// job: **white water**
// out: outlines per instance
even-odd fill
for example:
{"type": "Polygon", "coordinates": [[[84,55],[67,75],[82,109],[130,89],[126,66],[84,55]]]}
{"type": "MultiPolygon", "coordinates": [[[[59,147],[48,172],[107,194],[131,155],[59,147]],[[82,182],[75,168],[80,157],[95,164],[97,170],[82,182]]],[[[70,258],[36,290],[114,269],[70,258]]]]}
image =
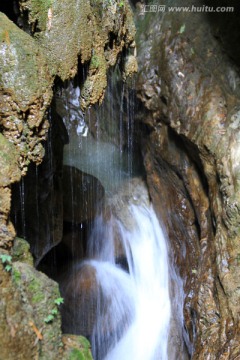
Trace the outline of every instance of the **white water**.
{"type": "MultiPolygon", "coordinates": [[[[168,360],[182,359],[178,351],[179,345],[172,347],[177,350],[171,355],[168,338],[171,314],[171,307],[168,288],[169,280],[168,275],[169,271],[167,250],[165,238],[155,214],[151,205],[145,207],[129,205],[131,219],[124,220],[124,209],[121,223],[114,215],[105,223],[102,217],[96,219],[91,238],[88,242],[88,261],[81,262],[73,272],[73,276],[76,280],[74,300],[74,309],[70,306],[69,322],[74,324],[74,328],[79,335],[84,330],[88,336],[88,325],[98,312],[91,336],[92,351],[95,360],[168,360]],[[82,286],[82,280],[78,283],[78,275],[87,277],[82,286]],[[134,223],[132,229],[124,227],[123,223],[134,223]],[[90,291],[88,286],[89,280],[93,281],[90,291]],[[86,309],[93,313],[85,316],[86,309]],[[82,292],[86,286],[86,295],[82,292]],[[96,292],[95,279],[98,285],[96,292]],[[89,273],[89,268],[95,271],[89,273]],[[85,308],[84,302],[89,303],[85,308]]],[[[126,153],[122,151],[123,133],[123,91],[122,95],[119,128],[120,132],[120,148],[108,142],[101,141],[101,136],[96,139],[89,132],[82,113],[79,109],[79,88],[71,84],[66,91],[65,102],[59,106],[71,140],[64,150],[64,162],[98,178],[104,186],[106,193],[112,195],[123,182],[131,177],[133,165],[132,155],[133,115],[128,107],[127,111],[129,119],[127,129],[128,139],[127,143],[128,149],[126,153]]],[[[119,117],[113,110],[113,98],[110,91],[109,101],[112,120],[116,121],[119,117]]],[[[126,206],[128,201],[126,196],[124,202],[126,206]]],[[[100,116],[105,116],[104,112],[100,116]]],[[[174,319],[176,314],[174,310],[174,319]]]]}
{"type": "MultiPolygon", "coordinates": [[[[86,262],[95,268],[101,296],[99,301],[104,303],[98,305],[100,310],[92,333],[92,347],[94,358],[100,360],[168,360],[167,350],[170,315],[170,304],[168,284],[168,266],[166,242],[162,231],[153,209],[151,205],[149,208],[131,205],[130,209],[135,225],[132,231],[126,230],[118,220],[112,217],[105,226],[102,221],[101,237],[102,243],[95,253],[95,259],[86,262]],[[114,236],[117,232],[121,239],[125,251],[129,269],[129,273],[116,264],[114,258],[115,251],[114,246],[114,236]]],[[[100,222],[98,221],[97,225],[99,230],[100,222]]],[[[93,249],[90,255],[94,256],[93,249]]],[[[97,241],[94,235],[93,240],[97,241]]]]}

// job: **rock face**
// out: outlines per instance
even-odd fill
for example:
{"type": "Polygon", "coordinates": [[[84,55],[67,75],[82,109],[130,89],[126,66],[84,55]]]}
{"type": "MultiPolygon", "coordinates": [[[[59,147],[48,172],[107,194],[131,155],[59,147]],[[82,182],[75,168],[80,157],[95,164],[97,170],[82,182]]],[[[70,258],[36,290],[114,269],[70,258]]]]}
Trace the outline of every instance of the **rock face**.
{"type": "Polygon", "coordinates": [[[51,89],[53,78],[48,69],[46,58],[34,40],[29,35],[22,31],[5,16],[4,14],[0,13],[0,18],[1,26],[0,30],[1,34],[0,50],[1,56],[0,64],[1,72],[1,78],[0,82],[1,86],[0,94],[1,114],[1,124],[3,135],[13,143],[18,151],[18,159],[22,174],[26,174],[27,166],[30,160],[37,163],[41,162],[44,152],[41,142],[46,139],[47,130],[49,125],[45,115],[46,110],[50,103],[52,95],[51,89]]]}
{"type": "Polygon", "coordinates": [[[81,0],[77,2],[73,0],[65,0],[60,2],[56,0],[50,0],[39,3],[34,0],[24,1],[20,0],[20,9],[23,16],[27,11],[29,27],[39,45],[44,49],[52,72],[57,75],[63,80],[71,78],[77,73],[78,61],[79,56],[82,64],[89,63],[89,68],[87,72],[87,76],[82,89],[82,108],[84,109],[91,104],[95,103],[103,99],[104,93],[107,83],[107,69],[116,63],[117,57],[124,47],[134,46],[135,29],[130,6],[127,2],[122,3],[118,0],[108,4],[103,1],[97,1],[81,0]]]}
{"type": "MultiPolygon", "coordinates": [[[[62,179],[62,149],[53,160],[52,155],[52,148],[42,144],[46,139],[49,125],[53,131],[54,125],[48,111],[52,98],[54,81],[57,77],[63,81],[83,72],[86,64],[88,69],[86,79],[79,80],[82,86],[81,101],[82,108],[102,100],[107,81],[107,69],[115,64],[118,54],[123,50],[134,45],[135,29],[129,4],[116,1],[107,6],[100,2],[80,1],[37,1],[33,0],[19,1],[14,2],[18,10],[18,23],[21,29],[8,19],[4,14],[0,13],[0,121],[1,128],[0,143],[0,163],[1,167],[0,186],[0,203],[1,207],[0,224],[0,247],[4,254],[10,251],[15,234],[9,215],[11,200],[11,186],[27,173],[29,167],[29,185],[26,193],[23,180],[19,187],[20,200],[16,202],[21,208],[14,208],[16,219],[22,214],[22,234],[26,235],[25,229],[32,235],[28,238],[37,263],[50,248],[58,243],[62,238],[63,216],[61,183],[62,179]],[[41,168],[29,164],[33,162],[38,165],[42,162],[45,152],[47,155],[41,168]],[[25,196],[28,196],[28,208],[22,211],[25,206],[25,196]],[[40,216],[43,226],[38,228],[40,216]],[[29,219],[25,222],[25,217],[27,213],[29,219]]],[[[65,344],[66,353],[59,351],[60,321],[54,335],[57,340],[39,343],[38,330],[42,323],[39,319],[30,319],[34,312],[29,303],[27,290],[16,290],[12,277],[1,267],[0,271],[1,283],[1,334],[0,339],[3,358],[35,358],[41,350],[41,359],[66,358],[80,356],[90,358],[88,347],[88,355],[79,352],[80,345],[71,351],[71,344],[65,344]],[[25,304],[21,296],[27,299],[25,304]],[[20,328],[18,332],[15,322],[20,328]],[[34,345],[37,335],[36,348],[34,345]]],[[[20,280],[24,280],[24,274],[31,283],[31,277],[42,278],[30,265],[23,265],[16,263],[16,270],[21,272],[20,280]]],[[[45,288],[41,285],[41,291],[44,297],[45,309],[41,308],[40,314],[44,314],[51,304],[45,288]]],[[[57,147],[65,142],[64,131],[60,134],[54,132],[57,147]]],[[[62,119],[57,119],[59,126],[62,119]]],[[[50,284],[50,288],[56,285],[50,284]]]]}
{"type": "Polygon", "coordinates": [[[142,21],[146,29],[140,38],[138,95],[145,109],[139,117],[139,121],[143,122],[149,134],[143,144],[144,159],[150,193],[156,209],[166,225],[176,261],[182,276],[185,280],[185,291],[186,295],[184,308],[185,322],[190,341],[188,349],[193,359],[234,359],[240,355],[239,342],[239,255],[239,222],[240,218],[239,175],[239,133],[240,127],[239,79],[233,64],[229,62],[216,39],[212,35],[208,20],[204,14],[172,13],[166,12],[159,22],[158,14],[151,14],[142,21]]]}
{"type": "MultiPolygon", "coordinates": [[[[78,343],[82,341],[76,337],[75,342],[66,344],[66,338],[64,338],[62,344],[61,323],[60,315],[56,302],[60,297],[58,286],[59,285],[42,273],[35,270],[32,266],[33,260],[29,252],[29,246],[24,239],[16,239],[12,251],[12,259],[6,263],[3,256],[7,254],[1,251],[0,258],[0,280],[1,284],[0,291],[1,300],[0,309],[0,319],[1,358],[8,360],[13,359],[31,359],[35,358],[44,359],[69,359],[72,352],[80,351],[78,343]],[[7,267],[6,264],[10,266],[10,271],[7,267]],[[52,320],[48,316],[53,315],[52,320]]],[[[89,352],[89,346],[86,342],[84,346],[86,351],[83,351],[84,359],[92,359],[91,354],[89,352]]]]}
{"type": "Polygon", "coordinates": [[[12,244],[12,241],[15,235],[15,231],[9,217],[10,208],[11,204],[11,192],[8,186],[12,183],[20,179],[21,173],[18,167],[18,156],[13,144],[12,144],[0,133],[0,163],[1,167],[0,184],[0,204],[1,208],[0,223],[0,247],[9,250],[12,244]]]}
{"type": "Polygon", "coordinates": [[[83,263],[77,266],[70,276],[68,274],[60,279],[60,289],[65,301],[62,310],[63,331],[66,333],[81,334],[90,337],[96,320],[97,305],[99,300],[98,298],[99,294],[95,271],[97,271],[91,266],[83,263]]]}
{"type": "Polygon", "coordinates": [[[49,132],[48,139],[44,145],[45,155],[42,163],[38,166],[32,162],[28,167],[28,171],[25,177],[22,178],[20,183],[17,183],[12,186],[12,202],[11,215],[18,235],[26,239],[31,244],[31,251],[34,256],[36,266],[41,259],[51,248],[62,240],[63,226],[63,196],[62,192],[63,146],[67,143],[68,139],[62,120],[52,110],[51,117],[51,128],[49,132]]]}
{"type": "Polygon", "coordinates": [[[55,282],[51,280],[45,275],[36,271],[29,263],[33,263],[29,250],[29,245],[23,239],[16,239],[12,252],[12,260],[18,260],[9,262],[11,268],[8,272],[2,257],[4,254],[1,250],[0,281],[1,285],[0,290],[1,302],[0,306],[1,310],[0,332],[1,346],[1,357],[7,360],[14,359],[30,359],[38,357],[41,353],[41,359],[53,358],[57,359],[62,351],[61,344],[61,324],[59,314],[57,314],[52,324],[47,324],[44,320],[51,312],[55,307],[54,300],[60,297],[58,286],[55,282]],[[50,354],[54,348],[55,355],[50,354]],[[27,259],[28,263],[22,262],[27,259]]]}
{"type": "Polygon", "coordinates": [[[86,221],[93,220],[100,206],[100,203],[103,202],[104,196],[104,189],[102,185],[98,179],[93,176],[83,172],[78,169],[77,168],[65,165],[63,168],[63,220],[75,224],[80,224],[86,221]]]}

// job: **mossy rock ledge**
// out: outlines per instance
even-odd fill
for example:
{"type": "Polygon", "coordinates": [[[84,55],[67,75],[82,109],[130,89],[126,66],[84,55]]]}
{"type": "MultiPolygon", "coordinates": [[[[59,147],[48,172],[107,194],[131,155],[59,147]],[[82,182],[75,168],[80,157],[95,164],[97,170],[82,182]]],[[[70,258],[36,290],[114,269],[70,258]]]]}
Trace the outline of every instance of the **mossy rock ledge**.
{"type": "Polygon", "coordinates": [[[1,298],[0,309],[0,328],[1,350],[1,358],[5,360],[18,359],[34,359],[36,358],[44,360],[55,359],[84,359],[88,360],[92,359],[91,355],[90,346],[87,340],[81,337],[75,336],[74,340],[69,340],[71,335],[62,337],[60,313],[55,301],[60,298],[58,284],[26,263],[16,261],[11,264],[11,270],[7,272],[4,264],[0,263],[0,279],[1,283],[0,294],[1,298]],[[54,314],[52,320],[48,320],[50,314],[54,314]]]}
{"type": "MultiPolygon", "coordinates": [[[[43,144],[47,137],[49,126],[47,113],[52,100],[54,83],[57,77],[63,81],[75,77],[80,66],[87,65],[86,81],[82,83],[81,104],[83,111],[92,104],[102,101],[107,83],[107,70],[116,63],[118,56],[123,49],[134,48],[135,27],[130,6],[127,1],[123,3],[117,0],[113,0],[110,5],[100,1],[81,0],[77,2],[73,0],[45,0],[39,1],[33,0],[18,1],[21,16],[25,19],[22,30],[0,12],[0,123],[1,127],[0,142],[0,163],[1,167],[0,186],[0,204],[1,208],[0,225],[0,254],[9,254],[15,237],[15,231],[9,216],[11,205],[11,186],[27,173],[30,162],[41,163],[45,153],[43,144]]],[[[55,299],[60,296],[57,283],[35,269],[24,245],[16,242],[12,255],[11,268],[8,272],[0,260],[0,336],[1,358],[5,360],[16,359],[92,359],[89,344],[81,338],[65,342],[62,339],[60,314],[56,313],[53,320],[48,323],[44,320],[56,308],[55,299]]]]}

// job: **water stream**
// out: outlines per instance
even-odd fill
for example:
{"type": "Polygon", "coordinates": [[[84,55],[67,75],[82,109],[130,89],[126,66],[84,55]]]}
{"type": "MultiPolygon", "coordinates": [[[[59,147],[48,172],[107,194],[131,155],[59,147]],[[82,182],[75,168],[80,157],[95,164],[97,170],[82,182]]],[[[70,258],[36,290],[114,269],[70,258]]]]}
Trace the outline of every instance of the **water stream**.
{"type": "MultiPolygon", "coordinates": [[[[117,113],[113,111],[114,103],[111,93],[107,94],[108,101],[107,112],[100,110],[100,117],[109,116],[119,124],[115,129],[109,128],[107,132],[119,137],[118,146],[98,133],[101,119],[96,115],[97,131],[94,137],[87,127],[93,119],[89,116],[87,124],[83,115],[79,109],[79,100],[80,90],[71,83],[63,97],[62,116],[70,136],[70,143],[65,148],[64,163],[99,179],[105,190],[105,204],[98,213],[87,235],[87,248],[85,257],[74,261],[72,265],[60,280],[60,287],[65,301],[62,312],[64,332],[84,335],[90,338],[94,360],[175,360],[179,356],[169,350],[169,335],[171,320],[171,312],[174,307],[170,302],[169,287],[170,282],[167,243],[165,237],[148,196],[146,185],[133,166],[133,122],[134,112],[130,105],[126,106],[127,115],[131,120],[124,123],[122,112],[124,93],[120,95],[118,120],[114,119],[117,113]],[[123,140],[124,128],[128,138],[123,140]],[[137,179],[131,180],[134,175],[137,179]]],[[[171,281],[176,284],[172,276],[171,281]]]]}
{"type": "Polygon", "coordinates": [[[170,317],[170,303],[168,287],[168,266],[166,242],[158,221],[151,205],[147,207],[131,205],[129,210],[134,222],[134,228],[128,231],[121,222],[112,217],[106,226],[103,246],[95,260],[88,262],[96,269],[96,277],[103,294],[103,301],[109,304],[105,313],[97,313],[97,320],[93,328],[92,339],[93,352],[96,359],[117,360],[144,360],[167,359],[167,348],[170,317]],[[117,232],[126,256],[126,263],[123,269],[115,259],[114,236],[117,232]]]}

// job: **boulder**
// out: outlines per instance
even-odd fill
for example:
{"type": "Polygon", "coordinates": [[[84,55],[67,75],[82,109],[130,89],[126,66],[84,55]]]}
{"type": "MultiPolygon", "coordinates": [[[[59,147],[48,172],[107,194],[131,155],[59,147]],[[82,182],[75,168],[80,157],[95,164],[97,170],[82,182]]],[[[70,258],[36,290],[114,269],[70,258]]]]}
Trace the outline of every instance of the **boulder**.
{"type": "Polygon", "coordinates": [[[80,224],[86,221],[93,220],[98,210],[104,199],[104,189],[102,185],[99,180],[95,177],[84,172],[74,167],[64,165],[63,170],[63,220],[70,223],[75,224],[80,224]]]}
{"type": "Polygon", "coordinates": [[[90,265],[83,263],[74,267],[74,271],[66,272],[59,280],[61,293],[64,298],[64,303],[61,309],[63,333],[82,335],[89,337],[92,333],[94,324],[96,320],[96,316],[99,292],[96,277],[96,270],[90,265]]]}
{"type": "Polygon", "coordinates": [[[59,359],[62,350],[61,345],[61,323],[59,313],[56,305],[54,301],[60,297],[58,286],[53,280],[51,280],[45,275],[37,271],[30,265],[19,261],[15,262],[8,261],[12,270],[7,271],[5,264],[0,263],[0,280],[1,284],[0,291],[1,300],[0,305],[0,332],[1,358],[8,360],[13,359],[30,359],[38,357],[44,359],[59,359]],[[48,323],[45,320],[51,313],[54,308],[57,311],[52,321],[48,323]]]}

